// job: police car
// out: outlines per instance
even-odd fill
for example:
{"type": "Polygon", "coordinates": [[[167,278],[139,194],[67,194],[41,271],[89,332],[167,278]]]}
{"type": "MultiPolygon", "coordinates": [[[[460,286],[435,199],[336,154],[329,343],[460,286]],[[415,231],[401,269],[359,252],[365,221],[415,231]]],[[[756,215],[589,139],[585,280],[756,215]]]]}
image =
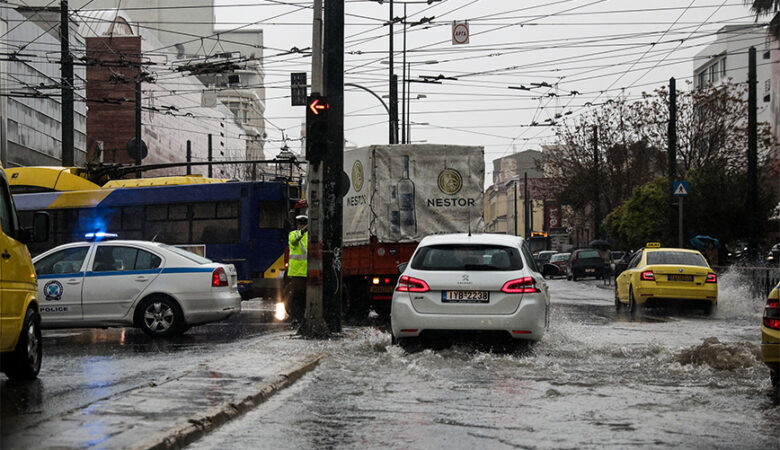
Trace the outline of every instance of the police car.
{"type": "Polygon", "coordinates": [[[237,288],[237,274],[234,265],[217,263],[188,251],[162,243],[133,240],[115,240],[116,235],[104,233],[88,233],[87,241],[61,245],[36,257],[33,261],[38,277],[38,291],[43,328],[136,326],[155,338],[180,334],[195,325],[224,319],[241,311],[241,298],[237,288]]]}

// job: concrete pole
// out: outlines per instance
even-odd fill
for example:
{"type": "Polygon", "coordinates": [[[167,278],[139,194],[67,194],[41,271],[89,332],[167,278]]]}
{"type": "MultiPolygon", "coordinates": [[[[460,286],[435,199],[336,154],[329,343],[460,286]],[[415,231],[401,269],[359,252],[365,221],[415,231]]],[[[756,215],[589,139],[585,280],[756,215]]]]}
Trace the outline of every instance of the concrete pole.
{"type": "MultiPolygon", "coordinates": [[[[323,218],[324,214],[323,189],[323,163],[310,163],[308,167],[307,174],[308,201],[307,214],[309,218],[307,246],[307,281],[305,313],[298,332],[308,338],[325,338],[331,333],[324,319],[323,286],[323,218]]],[[[324,82],[323,59],[323,14],[322,0],[313,0],[312,58],[312,94],[328,95],[324,82]]]]}
{"type": "Polygon", "coordinates": [[[74,165],[74,117],[73,104],[74,100],[73,87],[74,82],[73,67],[73,60],[70,53],[69,42],[69,8],[67,0],[61,0],[60,5],[60,13],[61,17],[60,30],[61,52],[61,114],[62,128],[61,132],[62,148],[62,165],[66,167],[74,165]]]}
{"type": "Polygon", "coordinates": [[[758,255],[757,216],[758,183],[757,166],[757,85],[756,62],[756,51],[755,47],[750,47],[749,52],[749,61],[748,82],[749,86],[748,99],[748,152],[747,156],[748,162],[747,172],[748,182],[748,197],[747,201],[748,217],[748,255],[751,261],[757,259],[758,255]]]}

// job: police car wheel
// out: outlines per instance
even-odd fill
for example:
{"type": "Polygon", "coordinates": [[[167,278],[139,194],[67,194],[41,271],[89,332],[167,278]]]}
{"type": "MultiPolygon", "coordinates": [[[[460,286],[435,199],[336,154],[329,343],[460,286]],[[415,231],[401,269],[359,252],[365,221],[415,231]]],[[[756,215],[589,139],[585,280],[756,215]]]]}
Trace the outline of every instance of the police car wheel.
{"type": "Polygon", "coordinates": [[[183,314],[177,302],[167,297],[161,296],[155,296],[147,299],[142,302],[137,311],[139,325],[144,332],[153,337],[164,337],[171,336],[183,333],[188,328],[184,322],[183,314]]]}
{"type": "Polygon", "coordinates": [[[15,349],[3,362],[3,370],[11,380],[31,380],[36,378],[40,370],[42,357],[40,318],[37,312],[33,309],[29,308],[26,313],[24,324],[15,349]]]}

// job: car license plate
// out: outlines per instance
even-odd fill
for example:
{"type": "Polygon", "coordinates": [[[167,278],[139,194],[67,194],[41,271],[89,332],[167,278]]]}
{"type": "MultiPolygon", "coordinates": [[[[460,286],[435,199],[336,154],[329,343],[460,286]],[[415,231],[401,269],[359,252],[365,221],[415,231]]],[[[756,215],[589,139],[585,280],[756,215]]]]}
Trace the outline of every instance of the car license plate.
{"type": "Polygon", "coordinates": [[[586,268],[585,271],[587,273],[591,273],[595,272],[595,268],[586,268]]]}
{"type": "Polygon", "coordinates": [[[672,274],[668,274],[668,281],[680,281],[689,282],[693,281],[693,275],[672,274]]]}
{"type": "Polygon", "coordinates": [[[442,302],[455,303],[489,303],[489,291],[442,291],[442,302]]]}

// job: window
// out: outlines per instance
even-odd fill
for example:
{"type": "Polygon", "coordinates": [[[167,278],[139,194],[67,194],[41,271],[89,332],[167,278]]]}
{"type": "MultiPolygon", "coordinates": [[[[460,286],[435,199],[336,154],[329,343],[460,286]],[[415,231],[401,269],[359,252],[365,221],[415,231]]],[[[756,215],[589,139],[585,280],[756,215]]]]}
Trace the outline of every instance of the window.
{"type": "Polygon", "coordinates": [[[508,271],[521,269],[524,265],[518,248],[493,245],[458,244],[424,246],[415,256],[412,262],[412,267],[419,270],[458,271],[468,270],[481,271],[508,271]]]}
{"type": "Polygon", "coordinates": [[[186,258],[190,260],[199,264],[208,264],[213,262],[212,260],[202,257],[196,254],[180,248],[172,246],[165,245],[161,245],[161,247],[186,258]]]}
{"type": "Polygon", "coordinates": [[[673,251],[653,251],[647,253],[647,264],[650,265],[662,264],[675,265],[686,265],[706,267],[708,266],[702,255],[697,253],[673,251]]]}
{"type": "Polygon", "coordinates": [[[711,83],[715,83],[718,79],[717,72],[716,64],[711,64],[708,69],[709,75],[709,80],[711,83]]]}
{"type": "Polygon", "coordinates": [[[706,84],[706,70],[703,70],[697,74],[698,86],[699,88],[703,88],[706,84]]]}
{"type": "Polygon", "coordinates": [[[131,247],[108,245],[102,245],[97,248],[93,265],[94,272],[118,271],[137,270],[147,270],[159,267],[161,262],[161,258],[146,251],[131,247]]]}
{"type": "Polygon", "coordinates": [[[285,227],[286,211],[283,203],[279,201],[258,201],[258,228],[271,228],[282,229],[285,227]]]}
{"type": "Polygon", "coordinates": [[[720,74],[721,78],[725,78],[726,76],[726,58],[725,56],[719,61],[720,69],[720,74]]]}
{"type": "Polygon", "coordinates": [[[64,249],[49,255],[36,262],[34,266],[38,275],[62,274],[76,273],[80,271],[84,260],[90,247],[86,246],[81,246],[64,249]]]}
{"type": "Polygon", "coordinates": [[[635,268],[639,263],[640,259],[641,261],[642,252],[640,251],[635,254],[629,263],[627,267],[629,269],[635,268]]]}
{"type": "Polygon", "coordinates": [[[18,224],[13,206],[7,181],[4,176],[0,176],[0,203],[0,226],[2,227],[2,231],[8,236],[15,237],[16,231],[18,224]]]}

